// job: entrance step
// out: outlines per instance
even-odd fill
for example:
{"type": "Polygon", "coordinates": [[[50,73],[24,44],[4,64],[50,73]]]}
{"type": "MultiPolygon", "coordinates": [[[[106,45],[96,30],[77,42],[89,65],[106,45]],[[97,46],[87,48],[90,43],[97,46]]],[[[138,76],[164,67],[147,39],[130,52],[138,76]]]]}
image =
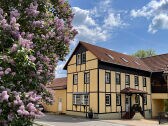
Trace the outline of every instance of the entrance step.
{"type": "Polygon", "coordinates": [[[144,117],[140,114],[142,113],[136,112],[132,119],[133,120],[137,120],[144,119],[144,117]]]}

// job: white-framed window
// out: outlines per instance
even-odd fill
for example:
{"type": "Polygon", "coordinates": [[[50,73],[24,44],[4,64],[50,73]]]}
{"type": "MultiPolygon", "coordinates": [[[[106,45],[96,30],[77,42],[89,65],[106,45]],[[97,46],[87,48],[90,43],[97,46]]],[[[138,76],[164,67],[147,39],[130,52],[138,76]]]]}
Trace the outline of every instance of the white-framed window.
{"type": "Polygon", "coordinates": [[[73,104],[76,105],[89,105],[89,96],[87,95],[76,94],[74,95],[73,96],[73,104]]]}
{"type": "Polygon", "coordinates": [[[78,82],[78,74],[74,74],[73,77],[73,84],[77,84],[78,82]]]}
{"type": "Polygon", "coordinates": [[[106,84],[110,84],[111,80],[111,76],[110,78],[111,75],[110,72],[106,72],[105,75],[105,82],[106,84]]]}
{"type": "Polygon", "coordinates": [[[116,105],[119,106],[121,105],[121,95],[120,94],[116,94],[116,105]]]}
{"type": "Polygon", "coordinates": [[[81,96],[80,95],[76,95],[76,104],[79,105],[81,104],[81,96]]]}
{"type": "Polygon", "coordinates": [[[78,103],[76,101],[76,95],[73,95],[73,104],[74,104],[78,103]]]}
{"type": "Polygon", "coordinates": [[[146,77],[143,77],[143,87],[146,87],[146,77]]]}
{"type": "Polygon", "coordinates": [[[105,99],[106,106],[110,106],[111,104],[111,95],[110,94],[106,94],[105,99]]]}
{"type": "Polygon", "coordinates": [[[134,81],[136,87],[137,86],[139,85],[139,78],[136,74],[134,77],[134,81]]]}
{"type": "Polygon", "coordinates": [[[86,73],[84,73],[84,83],[86,84],[90,83],[90,73],[88,72],[86,73]]]}
{"type": "Polygon", "coordinates": [[[116,84],[120,84],[121,82],[121,78],[120,73],[116,73],[116,84]]]}
{"type": "Polygon", "coordinates": [[[126,85],[130,85],[130,75],[126,74],[128,75],[125,75],[125,83],[126,85]]]}
{"type": "Polygon", "coordinates": [[[81,54],[77,54],[77,61],[76,59],[77,65],[80,64],[81,64],[81,54]]]}
{"type": "Polygon", "coordinates": [[[83,52],[82,55],[82,64],[86,63],[86,52],[83,52]]]}
{"type": "Polygon", "coordinates": [[[81,95],[81,98],[82,102],[81,100],[82,105],[89,105],[89,99],[88,95],[81,95]]]}

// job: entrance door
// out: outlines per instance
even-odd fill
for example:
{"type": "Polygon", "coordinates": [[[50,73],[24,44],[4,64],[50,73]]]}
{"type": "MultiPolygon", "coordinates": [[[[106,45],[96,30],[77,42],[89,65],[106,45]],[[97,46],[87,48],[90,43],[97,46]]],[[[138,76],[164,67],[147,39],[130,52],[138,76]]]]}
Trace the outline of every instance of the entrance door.
{"type": "Polygon", "coordinates": [[[58,112],[62,112],[62,98],[58,98],[58,112]]]}
{"type": "Polygon", "coordinates": [[[126,108],[126,112],[129,112],[130,110],[130,96],[126,96],[125,101],[126,108]]]}

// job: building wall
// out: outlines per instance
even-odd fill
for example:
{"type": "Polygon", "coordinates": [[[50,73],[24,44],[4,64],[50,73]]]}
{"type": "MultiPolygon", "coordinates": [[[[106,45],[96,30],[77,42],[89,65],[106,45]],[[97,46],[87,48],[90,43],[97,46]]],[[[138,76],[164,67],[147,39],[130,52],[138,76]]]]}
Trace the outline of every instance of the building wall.
{"type": "MultiPolygon", "coordinates": [[[[100,100],[99,103],[100,113],[109,113],[120,112],[121,110],[121,108],[122,105],[122,111],[125,111],[125,94],[121,94],[121,102],[121,106],[118,106],[116,104],[116,94],[119,93],[120,95],[120,91],[125,88],[129,86],[125,85],[125,75],[128,73],[124,73],[120,72],[120,73],[121,77],[121,83],[120,85],[116,84],[115,79],[115,73],[120,71],[112,71],[101,69],[99,69],[99,88],[100,92],[99,96],[100,100]],[[111,74],[111,83],[109,84],[105,84],[105,72],[110,72],[111,74]],[[111,104],[110,106],[106,106],[105,103],[105,95],[107,94],[111,94],[111,104]]],[[[146,87],[143,87],[143,82],[142,80],[144,76],[139,76],[139,86],[135,86],[134,81],[134,74],[129,74],[130,76],[130,88],[133,88],[148,92],[147,97],[147,105],[144,106],[145,111],[146,110],[150,110],[151,108],[151,93],[150,89],[151,87],[150,82],[150,78],[148,77],[146,77],[147,81],[146,87]]],[[[135,104],[135,95],[132,95],[132,105],[135,104]]],[[[140,104],[142,108],[142,99],[140,96],[140,104]]]]}
{"type": "Polygon", "coordinates": [[[84,113],[86,110],[86,108],[84,106],[80,105],[73,105],[73,93],[82,92],[89,92],[89,105],[87,106],[87,110],[88,112],[89,108],[92,108],[94,112],[97,112],[98,110],[97,106],[98,100],[97,101],[98,96],[97,91],[98,87],[97,87],[98,82],[97,78],[98,74],[98,61],[97,57],[96,57],[89,51],[84,50],[86,51],[86,64],[76,65],[76,55],[73,55],[67,67],[67,108],[66,108],[68,112],[66,113],[71,113],[76,111],[84,113]],[[85,72],[89,72],[90,74],[90,83],[88,84],[84,84],[84,74],[85,72]],[[73,82],[73,76],[74,74],[78,74],[78,84],[74,85],[73,82]]]}
{"type": "Polygon", "coordinates": [[[152,99],[152,117],[154,118],[158,116],[159,112],[163,112],[164,110],[164,100],[162,99],[152,99]]]}
{"type": "Polygon", "coordinates": [[[168,93],[152,93],[152,99],[168,99],[168,93]]]}
{"type": "Polygon", "coordinates": [[[54,92],[54,103],[52,105],[44,104],[43,102],[44,109],[45,111],[50,112],[59,113],[58,108],[59,98],[63,99],[62,100],[62,112],[60,113],[66,113],[66,89],[62,90],[56,90],[52,91],[54,92]]]}
{"type": "Polygon", "coordinates": [[[159,112],[164,112],[164,100],[167,99],[168,99],[168,93],[152,93],[152,117],[154,118],[158,116],[159,112]]]}
{"type": "MultiPolygon", "coordinates": [[[[115,66],[110,64],[109,66],[103,63],[102,67],[99,60],[98,62],[97,57],[89,51],[80,47],[79,48],[76,52],[75,52],[67,66],[67,108],[66,106],[67,113],[73,113],[75,114],[76,112],[83,113],[84,116],[87,108],[87,112],[90,108],[92,108],[94,113],[102,115],[101,117],[106,113],[110,114],[110,113],[115,115],[116,113],[120,113],[121,109],[121,107],[122,106],[123,111],[125,111],[125,94],[121,94],[121,102],[121,106],[116,105],[116,94],[121,92],[120,91],[128,86],[125,85],[125,74],[129,74],[130,76],[130,88],[134,88],[148,92],[147,97],[147,105],[144,106],[145,111],[150,110],[151,108],[151,90],[150,79],[149,75],[138,70],[131,70],[127,68],[126,70],[123,68],[118,69],[118,66],[115,66]],[[80,105],[73,105],[73,93],[79,93],[82,92],[89,92],[89,105],[85,108],[84,106],[80,105]],[[86,62],[85,64],[77,65],[76,62],[76,54],[83,52],[81,51],[86,51],[86,62]],[[116,72],[120,72],[121,76],[121,83],[122,84],[118,85],[115,83],[115,76],[116,72]],[[84,84],[84,73],[89,71],[90,75],[90,83],[88,84],[84,84]],[[105,84],[105,72],[110,72],[111,74],[111,83],[109,84],[105,84]],[[111,104],[110,106],[106,106],[105,101],[105,95],[107,94],[111,94],[111,104]],[[139,86],[135,86],[134,83],[134,75],[138,75],[139,77],[139,86]],[[78,84],[74,85],[73,82],[73,77],[74,73],[78,75],[78,84]],[[143,87],[143,80],[142,80],[144,76],[146,77],[147,81],[146,87],[143,87]]],[[[132,99],[132,106],[135,102],[135,97],[133,94],[132,99]]],[[[142,107],[142,99],[140,96],[140,103],[142,107]]],[[[121,117],[117,114],[118,116],[116,117],[121,117]]]]}

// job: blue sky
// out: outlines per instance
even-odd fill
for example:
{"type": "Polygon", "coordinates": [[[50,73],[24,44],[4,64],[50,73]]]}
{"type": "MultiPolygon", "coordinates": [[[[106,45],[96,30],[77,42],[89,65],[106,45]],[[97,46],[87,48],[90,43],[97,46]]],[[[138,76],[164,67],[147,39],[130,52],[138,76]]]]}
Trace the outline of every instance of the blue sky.
{"type": "MultiPolygon", "coordinates": [[[[79,40],[85,41],[96,45],[117,51],[123,53],[127,54],[131,54],[135,52],[140,49],[154,49],[157,54],[161,54],[168,53],[168,38],[167,40],[168,32],[168,0],[154,0],[150,1],[146,0],[126,0],[128,1],[122,0],[68,0],[71,6],[75,15],[73,23],[74,27],[78,30],[79,33],[75,39],[71,44],[71,52],[75,47],[79,40]]],[[[64,66],[65,62],[60,62],[56,70],[56,77],[61,77],[66,76],[66,71],[62,71],[62,67],[64,66]]],[[[68,55],[66,59],[68,59],[68,55]]]]}

